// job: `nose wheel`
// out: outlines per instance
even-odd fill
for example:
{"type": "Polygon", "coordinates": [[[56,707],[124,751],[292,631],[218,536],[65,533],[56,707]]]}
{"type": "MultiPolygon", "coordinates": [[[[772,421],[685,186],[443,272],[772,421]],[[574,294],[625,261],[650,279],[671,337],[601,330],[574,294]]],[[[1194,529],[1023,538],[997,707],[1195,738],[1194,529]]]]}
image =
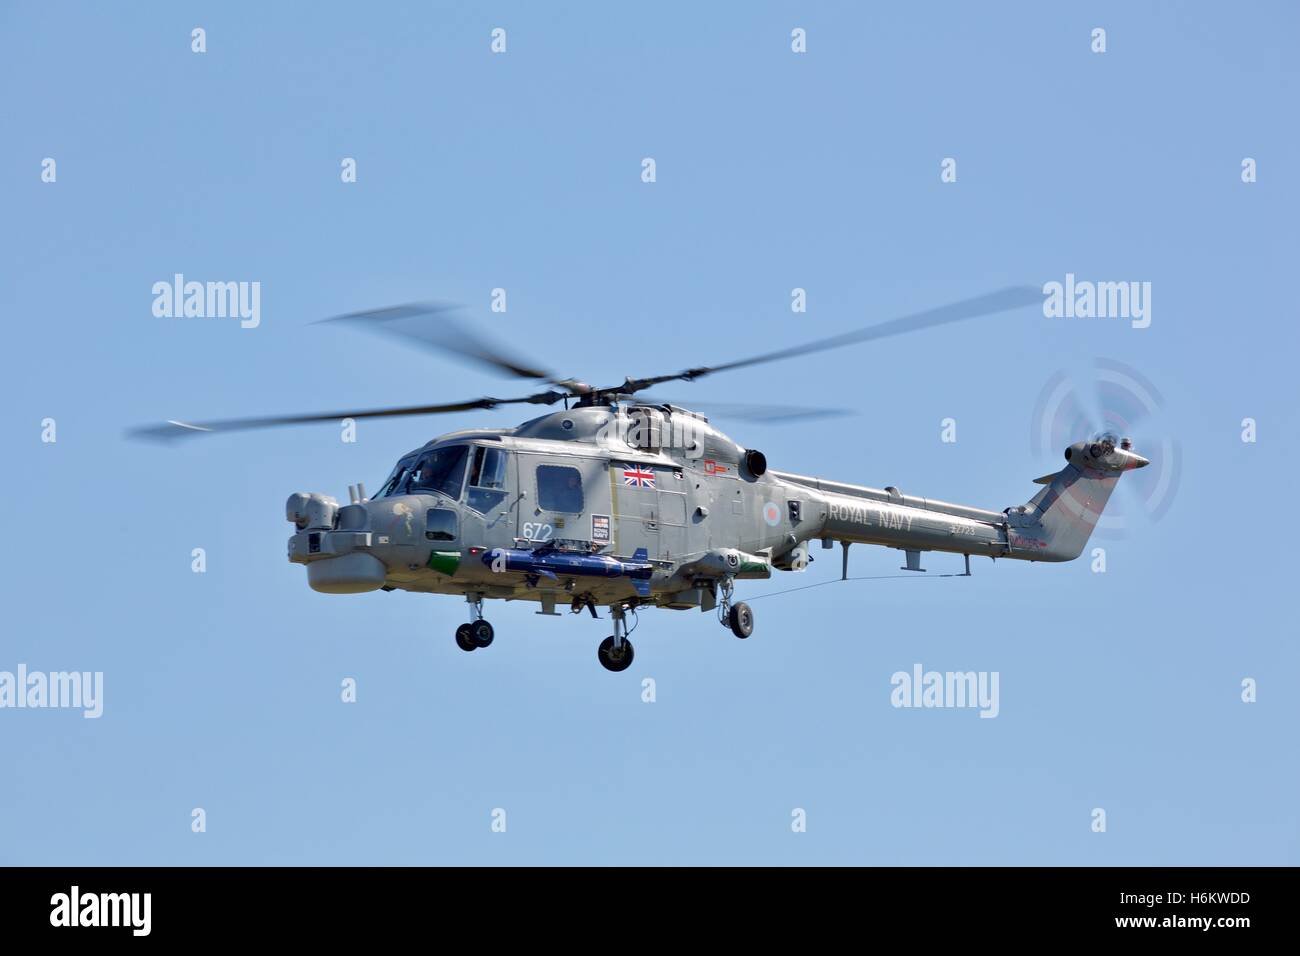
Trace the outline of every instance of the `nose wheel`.
{"type": "Polygon", "coordinates": [[[456,628],[455,639],[457,645],[464,651],[469,652],[475,650],[477,646],[473,641],[471,635],[471,624],[465,623],[456,628]]]}
{"type": "Polygon", "coordinates": [[[480,648],[486,648],[491,644],[494,638],[494,630],[491,624],[485,620],[480,620],[471,625],[471,631],[470,636],[475,645],[480,648]]]}
{"type": "Polygon", "coordinates": [[[482,597],[478,595],[469,595],[468,599],[471,606],[471,621],[460,625],[455,632],[455,639],[458,647],[467,652],[490,646],[494,639],[494,630],[491,624],[482,618],[482,597]]]}

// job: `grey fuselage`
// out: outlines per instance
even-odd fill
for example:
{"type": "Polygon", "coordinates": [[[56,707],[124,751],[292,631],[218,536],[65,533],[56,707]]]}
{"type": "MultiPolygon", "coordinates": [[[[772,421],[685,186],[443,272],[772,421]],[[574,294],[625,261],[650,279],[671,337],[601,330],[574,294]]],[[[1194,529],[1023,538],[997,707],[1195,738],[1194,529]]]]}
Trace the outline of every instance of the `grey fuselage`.
{"type": "Polygon", "coordinates": [[[558,603],[712,608],[719,582],[770,576],[772,570],[803,570],[811,541],[876,544],[909,552],[936,551],[1036,561],[1067,561],[1079,555],[1120,472],[1147,463],[1127,450],[1079,443],[1068,448],[1066,468],[1040,481],[1047,486],[1027,504],[996,512],[903,494],[893,488],[878,489],[769,470],[762,456],[738,445],[695,413],[673,406],[592,406],[554,412],[507,430],[464,430],[439,437],[407,455],[377,496],[340,507],[328,495],[294,494],[287,511],[297,530],[289,542],[289,560],[307,565],[311,587],[329,593],[355,593],[378,588],[538,601],[549,611],[558,603]],[[420,464],[464,457],[463,474],[446,476],[438,491],[401,476],[434,474],[420,464]],[[638,557],[654,569],[647,575],[610,571],[610,558],[636,565],[638,557]],[[485,461],[494,466],[491,478],[479,473],[485,461]],[[584,556],[603,558],[584,571],[584,556]],[[537,570],[528,570],[529,554],[537,554],[537,570]],[[546,564],[546,554],[566,556],[546,564]]]}

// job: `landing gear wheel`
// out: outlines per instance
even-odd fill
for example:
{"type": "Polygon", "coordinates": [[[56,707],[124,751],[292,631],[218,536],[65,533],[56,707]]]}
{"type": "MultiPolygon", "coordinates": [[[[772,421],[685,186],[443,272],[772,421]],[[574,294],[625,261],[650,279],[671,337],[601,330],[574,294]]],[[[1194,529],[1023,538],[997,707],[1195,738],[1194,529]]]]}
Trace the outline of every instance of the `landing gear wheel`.
{"type": "Polygon", "coordinates": [[[753,614],[749,606],[741,601],[731,606],[728,616],[728,623],[735,636],[742,639],[748,638],[753,633],[754,623],[753,614]]]}
{"type": "Polygon", "coordinates": [[[634,652],[632,644],[625,638],[622,644],[622,648],[616,653],[614,646],[614,637],[610,636],[603,640],[598,648],[598,657],[602,665],[608,670],[615,672],[620,672],[627,669],[633,662],[634,652]]]}
{"type": "Polygon", "coordinates": [[[468,625],[470,629],[470,638],[476,647],[482,648],[486,648],[493,642],[494,636],[494,631],[492,625],[485,620],[480,619],[472,624],[468,625]]]}
{"type": "Polygon", "coordinates": [[[457,629],[455,635],[456,644],[463,650],[468,652],[475,650],[477,646],[473,641],[471,635],[471,625],[467,623],[463,623],[457,629]]]}

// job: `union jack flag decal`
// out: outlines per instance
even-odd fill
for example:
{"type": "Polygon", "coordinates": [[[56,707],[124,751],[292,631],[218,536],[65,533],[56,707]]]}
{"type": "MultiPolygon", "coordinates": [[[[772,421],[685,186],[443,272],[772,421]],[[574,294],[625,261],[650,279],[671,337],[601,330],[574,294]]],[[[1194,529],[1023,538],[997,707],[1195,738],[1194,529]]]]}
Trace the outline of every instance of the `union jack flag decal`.
{"type": "Polygon", "coordinates": [[[626,465],[623,470],[624,486],[638,488],[656,488],[655,474],[652,468],[634,465],[626,465]]]}

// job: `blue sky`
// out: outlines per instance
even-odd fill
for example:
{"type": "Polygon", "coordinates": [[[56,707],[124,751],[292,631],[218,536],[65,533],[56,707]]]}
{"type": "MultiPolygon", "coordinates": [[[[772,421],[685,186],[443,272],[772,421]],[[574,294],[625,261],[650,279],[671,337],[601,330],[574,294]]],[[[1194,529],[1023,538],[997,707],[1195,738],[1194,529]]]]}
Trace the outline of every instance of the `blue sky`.
{"type": "MultiPolygon", "coordinates": [[[[0,304],[7,319],[2,421],[8,495],[0,669],[103,671],[105,714],[0,709],[0,862],[15,864],[566,863],[1297,864],[1297,655],[1289,509],[1277,507],[1296,468],[1296,11],[1288,4],[847,4],[463,5],[19,4],[0,6],[0,304]],[[311,322],[336,313],[429,297],[464,302],[496,338],[565,373],[605,381],[730,359],[1015,284],[1062,279],[1151,281],[1152,324],[1046,318],[1032,309],[681,386],[672,398],[853,407],[860,414],[791,428],[714,420],[777,467],[999,509],[1028,499],[1061,458],[1030,443],[1038,392],[1061,369],[1085,391],[1095,357],[1123,363],[1160,389],[1160,413],[1132,434],[1138,450],[1173,439],[1183,451],[1174,500],[1157,521],[1121,486],[1126,532],[1105,544],[1108,568],[975,562],[973,579],[853,581],[755,601],[756,635],[740,643],[703,613],[642,613],[633,668],[612,676],[594,658],[608,620],[537,618],[528,606],[489,605],[498,636],[490,651],[464,655],[451,640],[463,603],[407,593],[321,596],[285,558],[285,496],[380,482],[399,455],[445,430],[520,420],[512,411],[362,424],[352,445],[331,424],[158,447],[125,441],[125,428],[153,421],[454,400],[511,389],[481,370],[311,322]],[[260,281],[262,325],[154,318],[151,285],[180,271],[192,279],[260,281]],[[1000,673],[1000,715],[890,707],[890,676],[913,666],[1000,673]],[[507,29],[507,54],[489,53],[492,28],[507,29]],[[508,289],[507,313],[487,310],[494,287],[508,289]],[[358,182],[340,183],[341,158],[357,159],[358,182]],[[808,313],[790,313],[792,288],[807,289],[808,313]],[[339,702],[343,678],[356,678],[358,703],[339,702]],[[808,53],[790,52],[792,28],[807,30],[808,53]],[[944,157],[957,159],[957,183],[939,182],[944,157]],[[190,52],[192,28],[207,30],[207,53],[190,52]],[[190,572],[194,547],[207,549],[207,573],[190,572]],[[1107,29],[1107,52],[1090,51],[1092,28],[1107,29]],[[1242,158],[1257,160],[1258,182],[1241,182],[1242,158]],[[1241,702],[1242,679],[1258,681],[1258,702],[1241,702]],[[657,182],[640,181],[642,158],[657,160],[657,182]],[[1258,421],[1258,442],[1240,440],[1244,417],[1258,421]],[[57,420],[57,443],[41,442],[42,419],[57,420]],[[506,809],[507,832],[490,832],[492,809],[506,809]],[[792,809],[807,811],[807,833],[791,832],[792,809]],[[207,811],[207,832],[190,832],[194,807],[207,811]],[[43,158],[57,160],[57,182],[41,182],[43,158]],[[641,702],[642,679],[656,680],[657,702],[641,702]]],[[[743,598],[837,577],[839,552],[817,552],[808,573],[744,585],[743,598]]],[[[894,574],[899,553],[856,548],[853,574],[894,574]]],[[[929,556],[931,571],[957,570],[957,558],[929,556]]]]}

